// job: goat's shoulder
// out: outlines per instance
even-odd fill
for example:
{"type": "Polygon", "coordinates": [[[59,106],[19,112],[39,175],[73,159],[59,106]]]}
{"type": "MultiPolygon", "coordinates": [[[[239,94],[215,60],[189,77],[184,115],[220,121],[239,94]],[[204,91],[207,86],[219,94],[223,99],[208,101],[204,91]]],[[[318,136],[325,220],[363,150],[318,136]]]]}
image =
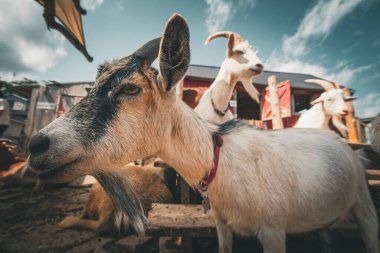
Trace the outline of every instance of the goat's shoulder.
{"type": "Polygon", "coordinates": [[[228,121],[227,121],[224,123],[217,126],[217,128],[216,132],[222,135],[226,135],[231,133],[238,132],[245,130],[252,129],[259,129],[259,128],[249,125],[246,121],[239,119],[232,119],[228,121]]]}

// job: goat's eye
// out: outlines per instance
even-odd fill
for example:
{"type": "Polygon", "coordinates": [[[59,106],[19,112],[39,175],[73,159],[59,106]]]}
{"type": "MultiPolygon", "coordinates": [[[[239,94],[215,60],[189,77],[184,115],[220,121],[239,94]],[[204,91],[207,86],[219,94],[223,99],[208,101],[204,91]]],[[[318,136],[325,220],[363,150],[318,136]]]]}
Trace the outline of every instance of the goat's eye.
{"type": "Polygon", "coordinates": [[[136,95],[141,92],[142,89],[139,87],[133,84],[127,84],[125,88],[123,90],[124,93],[128,95],[136,95]]]}
{"type": "Polygon", "coordinates": [[[239,55],[243,55],[245,53],[243,51],[239,50],[235,50],[235,53],[239,55]]]}

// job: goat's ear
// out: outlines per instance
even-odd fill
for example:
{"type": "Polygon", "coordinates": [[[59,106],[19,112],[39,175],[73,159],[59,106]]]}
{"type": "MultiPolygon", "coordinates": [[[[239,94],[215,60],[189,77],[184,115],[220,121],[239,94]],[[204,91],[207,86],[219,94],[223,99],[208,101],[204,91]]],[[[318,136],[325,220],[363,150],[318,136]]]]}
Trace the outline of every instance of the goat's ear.
{"type": "Polygon", "coordinates": [[[321,95],[321,96],[314,100],[309,103],[312,105],[314,105],[323,101],[323,95],[321,95]]]}
{"type": "Polygon", "coordinates": [[[173,14],[171,18],[168,21],[164,30],[160,46],[159,57],[160,78],[159,83],[162,88],[162,90],[167,92],[172,90],[175,86],[184,76],[188,69],[190,62],[189,29],[187,23],[181,15],[177,14],[173,14]]]}
{"type": "Polygon", "coordinates": [[[233,51],[235,39],[235,35],[232,33],[231,33],[228,38],[227,54],[227,58],[228,56],[229,58],[233,56],[233,51]]]}

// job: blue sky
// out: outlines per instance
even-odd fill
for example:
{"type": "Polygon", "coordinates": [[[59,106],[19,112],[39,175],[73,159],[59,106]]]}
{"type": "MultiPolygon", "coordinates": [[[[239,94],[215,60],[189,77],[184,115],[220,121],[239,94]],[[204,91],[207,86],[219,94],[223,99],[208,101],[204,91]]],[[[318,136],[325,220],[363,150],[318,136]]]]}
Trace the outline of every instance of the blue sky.
{"type": "Polygon", "coordinates": [[[128,55],[145,42],[160,35],[167,19],[174,12],[180,13],[188,20],[191,36],[192,64],[219,66],[225,56],[226,40],[222,39],[216,40],[206,46],[202,44],[209,34],[221,30],[229,30],[242,34],[259,52],[259,56],[265,63],[265,68],[271,70],[308,73],[335,81],[355,89],[358,99],[355,103],[356,112],[359,117],[374,116],[380,112],[380,0],[314,0],[310,1],[288,0],[198,0],[194,1],[176,0],[146,0],[132,1],[110,0],[81,0],[82,6],[89,11],[83,19],[88,51],[94,58],[94,62],[90,63],[55,31],[47,31],[42,16],[42,8],[32,0],[0,0],[0,77],[7,79],[26,77],[38,80],[56,80],[61,82],[94,80],[98,63],[128,55]]]}

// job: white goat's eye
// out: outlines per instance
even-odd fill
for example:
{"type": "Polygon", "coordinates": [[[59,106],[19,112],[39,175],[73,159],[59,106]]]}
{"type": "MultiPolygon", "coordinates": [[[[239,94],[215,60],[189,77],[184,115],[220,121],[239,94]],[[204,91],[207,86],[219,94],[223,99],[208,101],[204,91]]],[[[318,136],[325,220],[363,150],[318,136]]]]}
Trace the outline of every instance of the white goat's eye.
{"type": "Polygon", "coordinates": [[[134,84],[127,84],[123,90],[124,93],[128,95],[132,95],[130,96],[136,95],[141,92],[142,89],[134,84]]]}
{"type": "Polygon", "coordinates": [[[239,55],[243,55],[245,53],[241,50],[235,50],[235,53],[239,55]]]}

